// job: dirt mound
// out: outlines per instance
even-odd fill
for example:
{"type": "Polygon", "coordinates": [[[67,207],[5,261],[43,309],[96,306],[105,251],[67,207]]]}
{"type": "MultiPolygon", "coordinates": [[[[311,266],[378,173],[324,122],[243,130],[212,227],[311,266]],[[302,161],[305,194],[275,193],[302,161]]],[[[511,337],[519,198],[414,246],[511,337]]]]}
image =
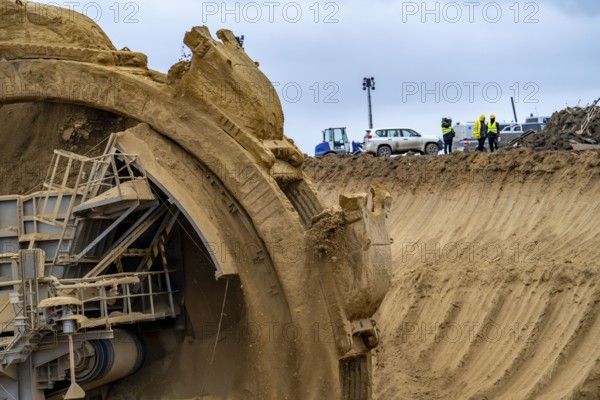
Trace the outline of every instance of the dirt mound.
{"type": "Polygon", "coordinates": [[[523,146],[538,150],[571,150],[576,143],[589,145],[590,144],[595,145],[600,144],[600,107],[595,106],[596,112],[595,117],[591,120],[588,128],[581,135],[577,133],[581,128],[592,107],[581,108],[581,107],[570,108],[554,113],[545,128],[539,133],[528,137],[524,142],[523,146]]]}
{"type": "Polygon", "coordinates": [[[526,149],[517,149],[510,152],[490,154],[456,154],[446,157],[403,157],[388,159],[368,157],[329,157],[307,160],[305,170],[329,204],[335,204],[340,193],[364,191],[373,183],[384,183],[394,198],[391,215],[393,266],[392,288],[379,311],[382,344],[376,355],[374,398],[379,399],[597,399],[600,395],[600,348],[596,345],[600,331],[600,273],[596,261],[600,256],[597,238],[600,233],[600,214],[597,200],[600,195],[600,152],[536,152],[526,149]]]}
{"type": "Polygon", "coordinates": [[[112,133],[122,131],[137,123],[110,113],[95,109],[73,105],[46,103],[23,103],[0,107],[0,159],[5,160],[1,165],[3,179],[0,188],[0,195],[25,194],[40,189],[50,165],[54,149],[60,149],[91,156],[99,156],[105,148],[100,143],[112,133]]]}

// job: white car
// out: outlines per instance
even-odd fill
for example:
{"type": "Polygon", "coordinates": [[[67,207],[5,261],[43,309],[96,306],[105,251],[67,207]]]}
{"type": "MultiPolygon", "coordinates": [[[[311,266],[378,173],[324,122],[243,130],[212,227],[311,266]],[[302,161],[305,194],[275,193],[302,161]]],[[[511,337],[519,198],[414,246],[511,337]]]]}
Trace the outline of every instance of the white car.
{"type": "Polygon", "coordinates": [[[443,142],[438,137],[432,136],[423,136],[414,130],[407,128],[385,128],[379,129],[368,130],[364,138],[364,151],[375,155],[379,157],[388,157],[394,154],[400,154],[412,151],[428,155],[438,154],[443,142]]]}

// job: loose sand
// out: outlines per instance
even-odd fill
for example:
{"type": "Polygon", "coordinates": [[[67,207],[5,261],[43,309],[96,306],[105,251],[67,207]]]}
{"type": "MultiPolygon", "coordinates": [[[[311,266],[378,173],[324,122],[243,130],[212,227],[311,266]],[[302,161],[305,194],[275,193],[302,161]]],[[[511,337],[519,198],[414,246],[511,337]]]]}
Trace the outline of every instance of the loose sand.
{"type": "Polygon", "coordinates": [[[378,315],[383,343],[376,352],[374,377],[376,399],[600,399],[600,348],[598,338],[600,334],[599,243],[600,153],[535,153],[525,149],[496,154],[456,154],[446,157],[403,157],[391,159],[377,159],[370,156],[308,159],[305,169],[329,204],[335,204],[340,193],[366,190],[373,183],[385,183],[394,198],[391,223],[393,240],[393,285],[378,315]]]}

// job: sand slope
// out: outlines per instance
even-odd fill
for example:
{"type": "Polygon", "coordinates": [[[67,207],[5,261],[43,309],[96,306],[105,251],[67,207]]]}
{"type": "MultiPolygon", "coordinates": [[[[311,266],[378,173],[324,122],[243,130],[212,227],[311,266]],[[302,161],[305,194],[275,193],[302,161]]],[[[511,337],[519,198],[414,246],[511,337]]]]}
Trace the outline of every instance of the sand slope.
{"type": "Polygon", "coordinates": [[[455,154],[450,157],[378,159],[371,157],[332,157],[308,160],[305,169],[329,203],[334,205],[340,192],[365,191],[371,183],[385,183],[394,197],[392,222],[394,268],[393,286],[380,311],[378,319],[382,330],[382,345],[377,351],[375,371],[375,398],[381,399],[600,399],[600,293],[599,289],[600,223],[600,153],[536,153],[520,150],[501,154],[455,154]]]}
{"type": "Polygon", "coordinates": [[[50,166],[54,149],[60,149],[90,156],[99,156],[104,150],[105,145],[103,141],[112,133],[122,131],[138,123],[107,112],[80,106],[56,103],[23,103],[0,106],[0,172],[2,179],[0,186],[0,195],[25,194],[40,190],[50,166]]]}

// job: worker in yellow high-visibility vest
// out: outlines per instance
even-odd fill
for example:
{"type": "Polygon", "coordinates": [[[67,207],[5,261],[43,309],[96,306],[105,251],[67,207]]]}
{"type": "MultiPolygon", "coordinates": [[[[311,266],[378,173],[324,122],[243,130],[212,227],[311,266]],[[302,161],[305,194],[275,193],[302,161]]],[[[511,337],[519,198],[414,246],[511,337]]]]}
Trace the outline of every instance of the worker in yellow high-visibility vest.
{"type": "Polygon", "coordinates": [[[479,120],[475,122],[473,136],[475,138],[478,140],[478,144],[477,151],[482,152],[484,151],[484,147],[487,136],[487,125],[485,121],[487,116],[481,115],[479,120]]]}
{"type": "Polygon", "coordinates": [[[498,123],[496,122],[496,118],[493,113],[490,117],[490,121],[487,125],[490,151],[493,152],[498,149],[498,141],[500,133],[498,123]]]}
{"type": "Polygon", "coordinates": [[[449,117],[443,117],[441,126],[444,144],[444,154],[452,153],[453,140],[455,136],[455,132],[452,126],[452,119],[449,117]]]}

